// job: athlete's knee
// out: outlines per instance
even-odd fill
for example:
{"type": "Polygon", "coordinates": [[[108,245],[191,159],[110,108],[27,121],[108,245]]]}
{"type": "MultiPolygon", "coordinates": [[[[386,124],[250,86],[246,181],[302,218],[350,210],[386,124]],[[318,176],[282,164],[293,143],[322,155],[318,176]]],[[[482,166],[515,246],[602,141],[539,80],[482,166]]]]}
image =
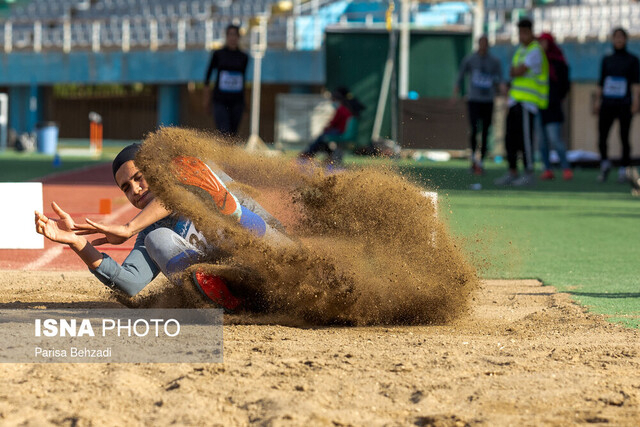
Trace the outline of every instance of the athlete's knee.
{"type": "Polygon", "coordinates": [[[262,217],[250,210],[244,206],[241,206],[242,214],[240,218],[240,225],[251,232],[260,237],[264,236],[266,229],[266,223],[262,217]]]}
{"type": "Polygon", "coordinates": [[[162,258],[164,258],[163,254],[169,247],[174,245],[175,238],[180,236],[172,230],[164,227],[160,227],[148,233],[144,240],[144,243],[148,253],[153,260],[157,262],[162,258]]]}
{"type": "Polygon", "coordinates": [[[173,230],[164,227],[160,227],[148,233],[145,238],[144,243],[148,251],[151,247],[155,249],[161,247],[167,243],[171,238],[173,234],[177,234],[173,230]]]}
{"type": "Polygon", "coordinates": [[[170,275],[183,270],[200,259],[202,252],[197,248],[189,243],[183,238],[171,229],[162,227],[152,231],[145,237],[145,245],[149,255],[165,275],[170,275]]]}

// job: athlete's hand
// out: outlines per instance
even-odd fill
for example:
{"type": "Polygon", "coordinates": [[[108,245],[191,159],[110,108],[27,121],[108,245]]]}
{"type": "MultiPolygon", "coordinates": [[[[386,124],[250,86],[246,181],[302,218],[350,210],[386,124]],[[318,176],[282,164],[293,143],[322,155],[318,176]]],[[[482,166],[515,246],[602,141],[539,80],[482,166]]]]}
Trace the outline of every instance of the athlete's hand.
{"type": "Polygon", "coordinates": [[[132,235],[129,229],[126,225],[113,224],[107,225],[96,222],[86,218],[87,224],[77,224],[74,228],[75,234],[81,236],[95,234],[103,234],[104,236],[91,241],[92,245],[97,246],[109,243],[115,245],[120,245],[129,239],[132,235]]]}
{"type": "Polygon", "coordinates": [[[53,201],[51,205],[56,214],[58,215],[59,219],[52,219],[37,211],[35,211],[35,218],[36,232],[46,237],[50,240],[58,243],[71,244],[78,242],[78,237],[73,231],[75,225],[73,220],[69,214],[64,211],[53,201]]]}

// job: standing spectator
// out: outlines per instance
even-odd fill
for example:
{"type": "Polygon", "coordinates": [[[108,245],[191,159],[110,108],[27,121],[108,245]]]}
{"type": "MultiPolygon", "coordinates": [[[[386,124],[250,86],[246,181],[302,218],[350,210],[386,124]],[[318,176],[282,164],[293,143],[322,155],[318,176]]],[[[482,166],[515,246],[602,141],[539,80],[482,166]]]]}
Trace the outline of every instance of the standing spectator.
{"type": "Polygon", "coordinates": [[[539,146],[544,167],[544,171],[539,179],[549,180],[554,178],[550,160],[550,148],[556,149],[563,172],[563,180],[571,180],[574,176],[567,159],[566,147],[562,137],[562,130],[564,119],[562,104],[570,90],[569,69],[563,53],[556,43],[553,36],[549,33],[543,33],[539,38],[540,44],[544,50],[549,64],[549,103],[547,109],[541,109],[538,122],[540,126],[536,132],[538,136],[539,146]]]}
{"type": "Polygon", "coordinates": [[[533,139],[535,118],[539,110],[547,107],[549,90],[549,68],[547,59],[540,45],[534,37],[532,29],[532,22],[526,18],[518,21],[519,38],[520,44],[513,57],[510,72],[511,82],[509,94],[505,141],[509,167],[508,173],[495,181],[495,185],[532,185],[535,181],[533,174],[533,139]],[[517,166],[518,153],[522,153],[524,168],[524,174],[519,177],[517,166]]]}
{"type": "Polygon", "coordinates": [[[619,182],[626,182],[625,172],[630,165],[630,147],[629,138],[632,115],[638,111],[638,89],[640,68],[638,58],[627,51],[627,32],[621,28],[617,28],[612,33],[614,53],[603,58],[601,66],[601,72],[594,105],[594,114],[599,114],[598,128],[599,132],[599,147],[601,159],[600,170],[598,181],[605,182],[611,169],[611,163],[608,157],[607,141],[609,132],[614,121],[619,119],[620,129],[620,137],[622,145],[622,155],[618,178],[619,182]]]}
{"type": "Polygon", "coordinates": [[[236,136],[245,106],[245,97],[244,93],[246,68],[248,64],[248,55],[239,49],[240,29],[237,25],[229,25],[226,30],[226,39],[225,46],[221,49],[214,51],[211,57],[204,80],[205,87],[204,102],[206,109],[212,104],[213,114],[217,128],[223,135],[236,136]],[[214,69],[218,70],[213,93],[210,89],[210,79],[214,69]]]}
{"type": "Polygon", "coordinates": [[[501,65],[499,60],[490,54],[487,36],[481,36],[478,41],[478,50],[464,58],[461,64],[453,95],[456,99],[459,95],[466,75],[470,75],[470,82],[468,98],[468,112],[471,128],[470,142],[471,154],[471,171],[477,175],[483,174],[483,162],[486,156],[488,135],[492,122],[494,99],[502,79],[501,65]],[[476,159],[477,143],[477,136],[479,125],[481,129],[481,138],[480,159],[476,159]]]}

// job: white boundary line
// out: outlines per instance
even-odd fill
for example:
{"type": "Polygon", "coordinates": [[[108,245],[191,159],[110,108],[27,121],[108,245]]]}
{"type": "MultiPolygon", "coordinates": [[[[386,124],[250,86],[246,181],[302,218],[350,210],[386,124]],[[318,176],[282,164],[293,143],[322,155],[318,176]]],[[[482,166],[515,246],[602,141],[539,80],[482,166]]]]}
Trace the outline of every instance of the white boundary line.
{"type": "MultiPolygon", "coordinates": [[[[435,218],[438,218],[438,193],[434,192],[424,191],[422,191],[421,194],[432,202],[434,209],[434,214],[435,218]]],[[[436,233],[434,229],[431,237],[432,243],[435,247],[436,239],[436,233]]]]}
{"type": "Polygon", "coordinates": [[[422,195],[427,198],[430,199],[435,209],[435,215],[437,218],[438,214],[438,193],[436,192],[422,191],[422,195]]]}
{"type": "Polygon", "coordinates": [[[63,246],[60,244],[56,246],[45,251],[39,258],[23,267],[23,270],[35,270],[47,264],[52,261],[56,258],[63,253],[63,246]]]}
{"type": "MultiPolygon", "coordinates": [[[[23,270],[27,271],[36,270],[50,263],[62,254],[64,247],[61,243],[47,250],[37,259],[24,266],[23,270]]],[[[104,223],[109,223],[134,207],[128,203],[122,206],[115,211],[108,215],[103,220],[104,223]]]]}

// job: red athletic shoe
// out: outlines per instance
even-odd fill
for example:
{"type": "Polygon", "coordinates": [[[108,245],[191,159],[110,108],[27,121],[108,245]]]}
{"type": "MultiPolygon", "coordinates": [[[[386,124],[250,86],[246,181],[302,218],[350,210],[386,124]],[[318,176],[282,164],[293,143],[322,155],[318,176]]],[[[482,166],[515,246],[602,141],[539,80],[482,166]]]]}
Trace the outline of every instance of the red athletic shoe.
{"type": "Polygon", "coordinates": [[[231,215],[239,217],[241,213],[241,209],[239,201],[229,192],[224,184],[220,179],[204,162],[197,158],[188,156],[179,156],[173,159],[173,164],[175,168],[176,176],[182,184],[199,188],[206,191],[212,198],[222,215],[231,215]]]}
{"type": "Polygon", "coordinates": [[[550,180],[554,179],[554,173],[550,170],[545,170],[540,176],[540,180],[550,180]]]}
{"type": "Polygon", "coordinates": [[[474,163],[472,167],[472,171],[474,175],[479,176],[480,176],[484,175],[484,171],[483,167],[479,164],[478,163],[474,163]]]}
{"type": "Polygon", "coordinates": [[[242,305],[243,301],[231,294],[224,279],[218,276],[214,276],[200,271],[195,271],[192,276],[193,282],[207,299],[223,308],[227,312],[232,312],[242,305]]]}
{"type": "Polygon", "coordinates": [[[564,169],[563,172],[563,180],[568,181],[568,180],[572,180],[574,175],[571,169],[564,169]]]}

